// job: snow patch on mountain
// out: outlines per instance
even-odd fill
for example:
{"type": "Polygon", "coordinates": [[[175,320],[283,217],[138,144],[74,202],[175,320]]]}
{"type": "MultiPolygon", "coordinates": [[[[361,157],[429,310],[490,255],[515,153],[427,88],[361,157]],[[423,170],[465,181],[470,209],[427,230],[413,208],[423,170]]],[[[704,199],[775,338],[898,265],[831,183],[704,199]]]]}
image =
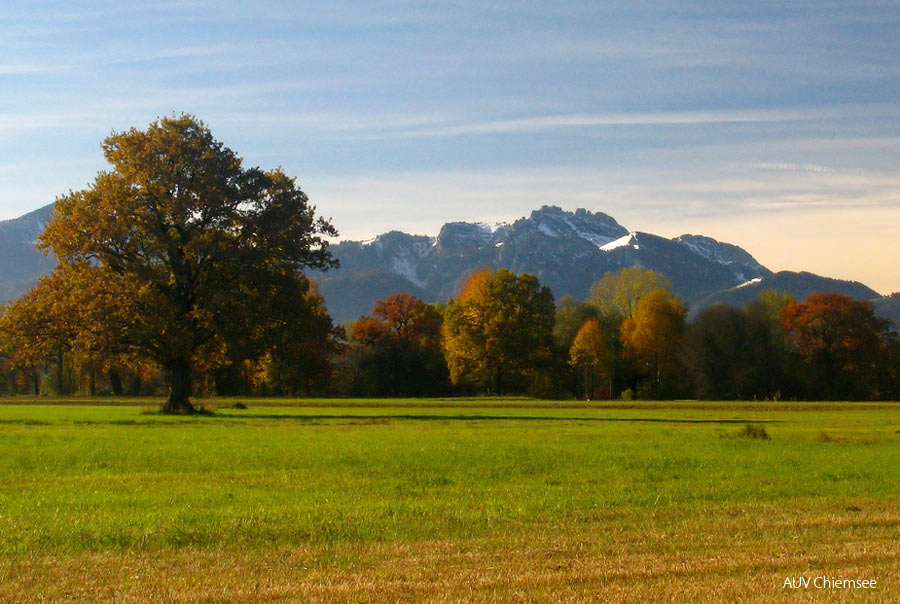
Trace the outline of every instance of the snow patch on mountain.
{"type": "Polygon", "coordinates": [[[763,280],[762,279],[761,277],[757,277],[744,282],[736,286],[734,289],[737,289],[753,285],[754,284],[759,283],[763,280]]]}
{"type": "Polygon", "coordinates": [[[594,232],[585,231],[570,220],[566,216],[562,216],[561,219],[577,236],[599,247],[608,243],[614,239],[613,237],[607,236],[594,232]]]}
{"type": "Polygon", "coordinates": [[[636,249],[640,249],[636,242],[636,232],[631,232],[624,236],[602,245],[598,246],[600,250],[606,252],[626,246],[631,245],[636,249]]]}
{"type": "Polygon", "coordinates": [[[546,224],[541,223],[537,225],[538,230],[548,236],[554,238],[558,237],[558,233],[546,224]]]}
{"type": "Polygon", "coordinates": [[[578,231],[578,236],[596,246],[599,248],[615,240],[610,237],[604,236],[594,233],[587,233],[582,231],[578,231]]]}
{"type": "Polygon", "coordinates": [[[391,272],[403,277],[419,287],[424,288],[425,284],[418,276],[416,268],[410,258],[406,257],[394,257],[391,262],[391,272]]]}
{"type": "Polygon", "coordinates": [[[714,245],[708,244],[719,244],[713,240],[705,241],[706,238],[702,238],[698,236],[692,236],[689,238],[683,236],[675,240],[698,254],[709,260],[726,266],[733,264],[733,260],[729,260],[721,257],[714,245]]]}

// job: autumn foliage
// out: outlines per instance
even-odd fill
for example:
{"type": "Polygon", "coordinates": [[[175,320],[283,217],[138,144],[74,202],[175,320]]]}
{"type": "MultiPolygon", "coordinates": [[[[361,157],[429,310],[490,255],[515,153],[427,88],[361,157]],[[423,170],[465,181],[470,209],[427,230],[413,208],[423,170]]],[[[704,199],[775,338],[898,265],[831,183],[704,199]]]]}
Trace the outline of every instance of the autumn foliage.
{"type": "Polygon", "coordinates": [[[575,336],[569,351],[569,363],[582,371],[584,394],[585,399],[598,398],[598,390],[607,390],[602,396],[606,398],[612,398],[612,381],[614,376],[615,360],[615,350],[610,341],[613,334],[605,333],[600,321],[595,318],[588,318],[581,326],[575,336]]]}
{"type": "Polygon", "coordinates": [[[718,306],[701,311],[688,323],[688,311],[662,275],[635,266],[601,276],[584,302],[565,297],[559,305],[535,275],[487,268],[470,274],[456,297],[439,306],[402,292],[377,301],[368,315],[342,326],[334,326],[323,298],[303,271],[335,267],[325,239],[338,233],[329,222],[317,217],[305,194],[280,170],[245,169],[239,156],[214,139],[205,125],[189,115],[159,119],[146,129],[111,134],[102,145],[110,170],[100,172],[88,188],[60,196],[39,245],[59,259],[58,268],[24,296],[0,310],[0,391],[42,394],[168,394],[165,412],[192,412],[191,394],[406,396],[513,393],[547,397],[655,398],[876,399],[900,398],[900,341],[890,324],[875,317],[870,304],[835,294],[816,294],[799,303],[779,292],[766,292],[744,309],[718,306]]]}
{"type": "MultiPolygon", "coordinates": [[[[280,170],[245,169],[239,157],[215,139],[205,125],[189,115],[158,120],[143,131],[135,129],[110,135],[102,144],[110,169],[99,173],[89,188],[57,198],[52,219],[39,239],[42,247],[56,255],[60,266],[21,303],[32,307],[36,301],[47,306],[45,316],[57,329],[71,332],[71,342],[85,350],[107,355],[132,354],[153,362],[165,371],[170,385],[167,412],[192,412],[190,397],[198,369],[221,362],[260,359],[272,345],[267,336],[280,333],[296,318],[294,301],[309,288],[300,270],[307,267],[324,269],[334,265],[322,235],[337,235],[329,222],[316,218],[305,194],[280,170]]],[[[38,339],[46,346],[50,336],[43,332],[38,339]]]]}
{"type": "Polygon", "coordinates": [[[346,382],[348,388],[341,393],[362,396],[431,396],[449,393],[450,388],[448,371],[440,345],[441,313],[433,306],[410,294],[397,294],[376,302],[369,316],[361,318],[350,325],[348,343],[342,364],[343,372],[340,379],[346,382]]]}
{"type": "Polygon", "coordinates": [[[516,275],[510,271],[502,269],[496,272],[480,270],[469,277],[456,300],[450,301],[444,313],[443,343],[451,378],[454,384],[496,394],[525,391],[542,377],[542,372],[551,367],[553,352],[553,326],[555,309],[550,289],[541,286],[536,277],[529,274],[516,275]]]}
{"type": "Polygon", "coordinates": [[[676,389],[680,365],[680,347],[685,325],[686,309],[678,300],[664,290],[658,289],[645,294],[635,306],[631,317],[627,318],[622,326],[622,338],[625,354],[632,358],[641,372],[648,378],[656,396],[661,396],[676,389]]]}
{"type": "Polygon", "coordinates": [[[805,381],[809,398],[842,399],[864,399],[877,398],[884,387],[879,380],[884,363],[890,360],[893,349],[888,323],[875,317],[870,303],[856,301],[839,293],[812,294],[805,302],[792,304],[785,308],[782,314],[784,328],[789,344],[802,363],[807,375],[805,381]]]}
{"type": "MultiPolygon", "coordinates": [[[[594,299],[581,302],[566,298],[557,309],[550,293],[533,275],[486,270],[473,273],[453,300],[444,305],[429,304],[410,294],[397,294],[376,302],[369,315],[336,329],[314,284],[301,277],[281,284],[260,319],[233,326],[226,321],[217,336],[193,358],[192,381],[198,392],[225,394],[391,396],[431,396],[464,393],[519,393],[556,397],[613,398],[622,395],[650,398],[691,397],[713,399],[887,399],[900,397],[900,342],[888,323],[873,316],[871,305],[834,294],[817,294],[800,303],[781,293],[766,292],[743,309],[720,305],[703,310],[686,323],[686,308],[665,286],[663,278],[631,271],[606,276],[594,289],[594,299]]],[[[142,338],[167,337],[168,324],[157,314],[162,334],[134,316],[134,304],[144,304],[151,288],[114,271],[97,281],[98,268],[82,262],[41,280],[33,291],[4,309],[0,321],[0,387],[8,391],[69,393],[105,391],[136,394],[156,388],[167,367],[141,351],[142,338]]]]}

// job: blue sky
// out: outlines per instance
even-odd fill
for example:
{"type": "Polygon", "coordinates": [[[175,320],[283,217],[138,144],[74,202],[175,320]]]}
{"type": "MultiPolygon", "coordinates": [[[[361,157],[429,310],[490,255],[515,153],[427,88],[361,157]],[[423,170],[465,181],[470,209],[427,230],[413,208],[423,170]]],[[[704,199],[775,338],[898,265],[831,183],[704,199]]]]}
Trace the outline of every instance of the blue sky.
{"type": "Polygon", "coordinates": [[[0,219],[14,217],[50,202],[59,194],[86,186],[103,164],[99,143],[110,131],[145,126],[159,115],[186,112],[197,115],[250,165],[284,166],[346,238],[366,238],[392,228],[431,235],[449,220],[512,220],[545,203],[608,212],[629,228],[672,236],[691,231],[742,245],[768,266],[858,279],[885,293],[900,288],[900,60],[900,2],[439,2],[0,2],[0,219]]]}

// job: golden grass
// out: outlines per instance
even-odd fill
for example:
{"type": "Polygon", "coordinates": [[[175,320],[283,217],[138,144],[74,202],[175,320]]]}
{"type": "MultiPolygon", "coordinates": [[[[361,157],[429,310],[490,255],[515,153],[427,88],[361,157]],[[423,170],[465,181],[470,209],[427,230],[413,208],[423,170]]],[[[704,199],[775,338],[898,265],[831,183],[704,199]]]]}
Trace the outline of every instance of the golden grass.
{"type": "Polygon", "coordinates": [[[612,602],[900,602],[900,504],[878,500],[839,504],[814,509],[797,504],[672,506],[652,509],[608,510],[583,523],[558,526],[523,526],[479,539],[294,546],[268,549],[179,549],[152,551],[103,552],[8,559],[0,562],[0,602],[169,603],[262,602],[428,602],[541,603],[612,602]],[[877,579],[877,590],[783,589],[785,576],[823,576],[851,579],[877,579]]]}

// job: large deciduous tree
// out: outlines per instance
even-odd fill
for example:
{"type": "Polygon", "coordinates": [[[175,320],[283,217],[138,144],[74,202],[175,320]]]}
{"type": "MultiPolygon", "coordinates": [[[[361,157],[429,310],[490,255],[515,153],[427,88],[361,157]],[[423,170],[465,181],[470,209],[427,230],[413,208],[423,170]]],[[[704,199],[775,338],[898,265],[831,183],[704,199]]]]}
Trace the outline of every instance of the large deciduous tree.
{"type": "Polygon", "coordinates": [[[812,398],[837,399],[859,399],[878,398],[881,366],[888,359],[893,348],[894,335],[889,331],[889,322],[875,317],[870,303],[857,301],[836,293],[812,294],[802,303],[789,304],[782,313],[784,327],[791,348],[799,356],[808,372],[805,381],[807,396],[812,398]]]}
{"type": "Polygon", "coordinates": [[[449,389],[449,376],[440,341],[442,316],[438,310],[415,296],[407,294],[397,294],[376,302],[370,316],[359,319],[350,326],[350,344],[347,352],[353,366],[353,374],[350,380],[351,394],[369,396],[430,396],[447,393],[449,389]]]}
{"type": "Polygon", "coordinates": [[[111,169],[99,173],[89,188],[59,197],[51,220],[39,241],[58,257],[60,264],[49,280],[62,284],[68,292],[56,314],[74,320],[81,339],[91,339],[95,345],[139,353],[164,367],[170,379],[170,394],[164,412],[191,412],[192,371],[200,356],[214,356],[229,348],[255,350],[272,326],[291,319],[280,315],[291,306],[284,298],[303,292],[306,281],[299,272],[305,268],[326,269],[335,265],[324,237],[338,234],[328,221],[316,217],[306,195],[279,169],[244,168],[240,157],[214,138],[208,127],[190,115],[158,119],[145,130],[134,129],[109,136],[101,145],[111,169]]]}
{"type": "Polygon", "coordinates": [[[480,271],[470,276],[457,298],[449,303],[444,313],[443,340],[452,382],[500,395],[505,391],[523,391],[531,385],[541,370],[549,368],[553,357],[553,333],[555,306],[549,288],[542,286],[534,275],[528,274],[517,275],[505,268],[496,272],[480,271]]]}
{"type": "Polygon", "coordinates": [[[788,390],[785,377],[787,358],[782,352],[783,341],[773,329],[762,306],[754,304],[748,312],[723,304],[718,304],[702,311],[688,327],[685,338],[685,366],[693,380],[695,395],[700,398],[725,400],[759,398],[777,399],[788,390]]]}

